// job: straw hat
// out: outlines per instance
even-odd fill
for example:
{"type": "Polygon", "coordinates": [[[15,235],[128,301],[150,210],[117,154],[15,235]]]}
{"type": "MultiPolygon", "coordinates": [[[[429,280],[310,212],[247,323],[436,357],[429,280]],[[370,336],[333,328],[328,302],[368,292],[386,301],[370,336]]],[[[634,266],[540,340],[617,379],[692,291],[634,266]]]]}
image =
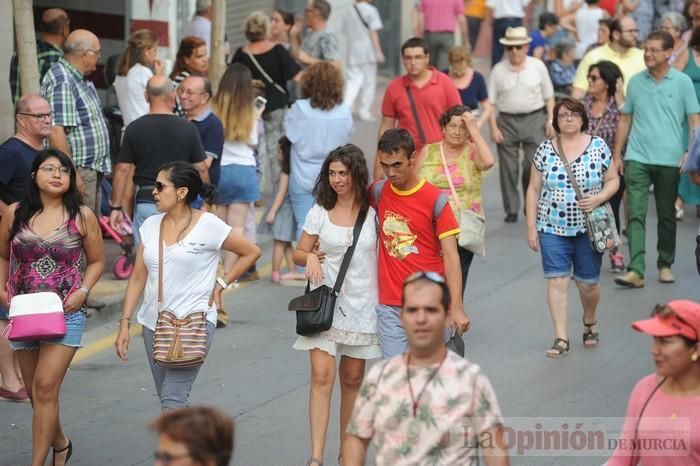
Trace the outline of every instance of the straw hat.
{"type": "Polygon", "coordinates": [[[527,28],[518,26],[520,27],[508,27],[505,33],[504,37],[499,39],[500,44],[507,46],[513,46],[529,44],[532,40],[532,38],[528,36],[527,28]]]}

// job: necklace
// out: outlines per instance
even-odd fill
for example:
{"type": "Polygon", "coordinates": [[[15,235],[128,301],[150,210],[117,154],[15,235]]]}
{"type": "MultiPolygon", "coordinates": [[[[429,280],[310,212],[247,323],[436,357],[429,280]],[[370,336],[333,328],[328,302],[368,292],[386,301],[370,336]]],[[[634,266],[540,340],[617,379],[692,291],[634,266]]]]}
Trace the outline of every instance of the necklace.
{"type": "Polygon", "coordinates": [[[406,360],[406,374],[409,390],[410,395],[412,403],[412,409],[413,417],[415,418],[417,413],[417,409],[421,398],[425,390],[430,383],[437,374],[441,368],[446,358],[447,354],[447,349],[445,352],[438,366],[429,376],[422,388],[419,392],[417,397],[414,396],[413,388],[411,384],[409,367],[410,365],[410,358],[411,354],[408,352],[406,360]]]}

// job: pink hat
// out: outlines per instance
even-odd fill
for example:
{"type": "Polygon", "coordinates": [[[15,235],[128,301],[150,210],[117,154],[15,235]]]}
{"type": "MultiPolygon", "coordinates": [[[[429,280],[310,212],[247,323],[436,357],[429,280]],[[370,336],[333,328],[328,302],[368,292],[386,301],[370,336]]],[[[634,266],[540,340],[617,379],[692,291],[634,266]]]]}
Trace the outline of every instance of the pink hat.
{"type": "Polygon", "coordinates": [[[689,300],[675,300],[670,302],[663,306],[657,306],[652,318],[633,322],[632,327],[636,330],[657,337],[662,337],[680,335],[695,341],[700,340],[700,303],[689,300]],[[668,308],[672,312],[664,312],[663,308],[668,308]]]}

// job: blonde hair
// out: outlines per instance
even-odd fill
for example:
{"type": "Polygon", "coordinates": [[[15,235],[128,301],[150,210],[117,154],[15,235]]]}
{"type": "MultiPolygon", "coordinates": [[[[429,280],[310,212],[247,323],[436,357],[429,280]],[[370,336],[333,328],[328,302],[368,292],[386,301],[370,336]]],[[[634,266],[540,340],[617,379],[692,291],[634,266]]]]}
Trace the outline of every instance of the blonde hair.
{"type": "Polygon", "coordinates": [[[264,40],[268,35],[270,27],[270,19],[267,15],[260,11],[255,11],[246,18],[244,25],[244,33],[246,38],[251,42],[256,42],[264,40]]]}
{"type": "Polygon", "coordinates": [[[132,33],[129,38],[127,43],[127,47],[119,59],[117,75],[122,76],[126,76],[130,68],[138,63],[143,64],[143,51],[158,45],[158,39],[155,33],[148,29],[141,29],[132,33]]]}
{"type": "Polygon", "coordinates": [[[233,63],[226,71],[222,77],[216,94],[212,102],[212,109],[222,122],[224,129],[224,136],[227,141],[245,142],[249,140],[255,122],[254,99],[254,94],[251,71],[242,63],[233,63]]]}
{"type": "Polygon", "coordinates": [[[448,61],[450,65],[452,65],[463,62],[468,66],[472,66],[472,58],[471,49],[467,47],[461,46],[455,46],[450,48],[448,52],[448,61]]]}

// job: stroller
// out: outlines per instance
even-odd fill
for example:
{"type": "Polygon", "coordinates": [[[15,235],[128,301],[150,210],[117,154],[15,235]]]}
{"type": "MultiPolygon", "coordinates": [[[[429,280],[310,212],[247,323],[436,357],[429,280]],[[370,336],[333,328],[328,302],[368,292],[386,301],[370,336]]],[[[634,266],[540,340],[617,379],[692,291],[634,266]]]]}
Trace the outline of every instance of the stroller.
{"type": "Polygon", "coordinates": [[[109,207],[107,201],[111,196],[111,186],[107,180],[103,179],[101,188],[103,202],[101,208],[101,214],[98,219],[102,232],[112,238],[121,247],[121,254],[116,259],[113,266],[113,272],[116,277],[121,280],[128,279],[133,270],[135,257],[134,253],[133,232],[131,220],[125,213],[121,228],[126,233],[123,235],[111,227],[109,219],[109,207]]]}

